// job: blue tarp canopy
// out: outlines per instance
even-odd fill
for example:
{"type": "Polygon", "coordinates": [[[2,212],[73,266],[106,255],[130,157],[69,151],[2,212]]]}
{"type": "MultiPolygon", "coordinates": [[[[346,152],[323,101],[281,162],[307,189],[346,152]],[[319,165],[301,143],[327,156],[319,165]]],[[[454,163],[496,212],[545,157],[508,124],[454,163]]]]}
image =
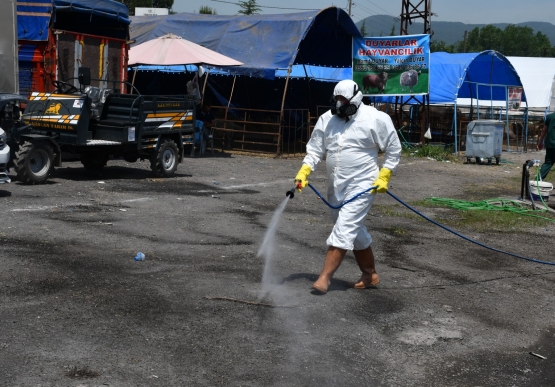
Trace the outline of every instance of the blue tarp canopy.
{"type": "Polygon", "coordinates": [[[55,11],[67,11],[85,13],[93,16],[93,15],[116,20],[121,23],[128,25],[130,24],[128,8],[126,5],[120,2],[112,0],[53,0],[55,11]]]}
{"type": "MultiPolygon", "coordinates": [[[[93,16],[108,19],[124,25],[130,25],[127,6],[119,2],[111,0],[34,0],[31,2],[18,0],[17,5],[18,39],[33,41],[44,41],[48,40],[48,29],[52,15],[69,12],[82,14],[87,18],[82,20],[89,23],[98,21],[98,18],[93,18],[93,16]]],[[[100,26],[96,25],[96,29],[100,26]]]]}
{"type": "Polygon", "coordinates": [[[34,41],[44,41],[48,40],[48,28],[50,21],[52,10],[52,0],[35,0],[32,2],[17,1],[17,7],[18,39],[34,41]]]}
{"type": "Polygon", "coordinates": [[[361,36],[358,29],[346,12],[339,8],[331,7],[318,11],[310,11],[297,13],[237,16],[182,13],[166,16],[131,17],[130,36],[138,44],[171,33],[242,62],[243,66],[225,69],[226,73],[254,76],[273,79],[276,70],[282,70],[294,65],[309,65],[317,67],[340,68],[350,68],[352,64],[352,36],[361,36]]]}
{"type": "Polygon", "coordinates": [[[470,98],[484,100],[505,100],[507,96],[505,87],[510,86],[523,86],[516,71],[508,59],[496,51],[489,50],[478,53],[469,53],[451,54],[443,52],[439,52],[431,54],[430,69],[430,103],[453,103],[458,98],[470,98]]]}

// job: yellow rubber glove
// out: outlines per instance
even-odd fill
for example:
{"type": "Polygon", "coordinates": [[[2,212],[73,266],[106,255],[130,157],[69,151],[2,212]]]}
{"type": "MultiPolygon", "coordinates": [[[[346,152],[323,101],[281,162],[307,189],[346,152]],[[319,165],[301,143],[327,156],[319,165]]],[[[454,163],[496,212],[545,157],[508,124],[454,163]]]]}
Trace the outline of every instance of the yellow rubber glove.
{"type": "Polygon", "coordinates": [[[373,190],[372,189],[372,193],[378,192],[379,193],[385,193],[388,189],[388,183],[391,177],[392,173],[392,171],[387,168],[381,168],[379,174],[378,179],[374,182],[373,186],[377,186],[379,187],[373,190]]]}
{"type": "Polygon", "coordinates": [[[310,166],[306,164],[303,164],[296,176],[295,178],[295,182],[297,185],[297,190],[299,193],[302,192],[302,188],[304,188],[308,185],[308,181],[307,179],[311,172],[312,171],[310,166]]]}

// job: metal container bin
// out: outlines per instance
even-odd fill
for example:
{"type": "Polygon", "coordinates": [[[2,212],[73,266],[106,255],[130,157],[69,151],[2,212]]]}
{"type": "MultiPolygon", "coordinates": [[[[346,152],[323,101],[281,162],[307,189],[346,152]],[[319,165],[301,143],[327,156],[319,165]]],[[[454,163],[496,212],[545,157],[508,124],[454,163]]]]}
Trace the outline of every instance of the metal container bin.
{"type": "Polygon", "coordinates": [[[476,157],[476,163],[481,164],[483,159],[487,159],[489,165],[494,157],[498,166],[500,161],[505,124],[503,121],[495,120],[474,120],[468,124],[466,136],[466,157],[468,162],[470,162],[472,157],[476,157]]]}

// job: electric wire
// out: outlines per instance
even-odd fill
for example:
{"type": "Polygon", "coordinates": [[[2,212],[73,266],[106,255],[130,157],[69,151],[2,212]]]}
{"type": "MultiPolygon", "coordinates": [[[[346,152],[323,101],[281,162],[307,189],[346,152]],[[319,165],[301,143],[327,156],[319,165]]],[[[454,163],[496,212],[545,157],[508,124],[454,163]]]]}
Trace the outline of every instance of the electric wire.
{"type": "MultiPolygon", "coordinates": [[[[388,31],[392,28],[392,26],[388,24],[385,20],[381,19],[377,19],[373,21],[373,25],[388,31]]],[[[379,16],[381,15],[375,13],[370,10],[359,4],[356,4],[356,7],[361,10],[366,12],[370,15],[362,19],[365,19],[372,16],[379,16]]],[[[371,29],[371,26],[366,27],[371,29]]],[[[359,21],[362,20],[361,18],[359,21]]]]}
{"type": "MultiPolygon", "coordinates": [[[[431,219],[409,205],[393,194],[389,190],[385,192],[401,204],[418,215],[439,227],[467,241],[490,250],[504,254],[531,262],[542,264],[555,266],[555,262],[544,261],[530,258],[502,250],[489,246],[465,236],[431,219]]],[[[356,195],[352,198],[338,206],[333,206],[323,198],[316,188],[309,183],[308,185],[316,194],[326,204],[331,208],[337,209],[354,200],[364,193],[376,188],[375,186],[356,195]]]]}
{"type": "MultiPolygon", "coordinates": [[[[292,10],[300,10],[309,11],[318,10],[320,9],[316,9],[310,8],[312,9],[300,8],[289,8],[272,6],[268,6],[258,5],[257,3],[256,7],[261,8],[271,8],[275,9],[292,10]]],[[[211,0],[211,1],[230,4],[241,6],[243,4],[236,2],[227,1],[221,0],[211,0]]]]}
{"type": "MultiPolygon", "coordinates": [[[[381,10],[385,12],[385,14],[387,14],[397,20],[394,21],[400,21],[400,18],[391,14],[384,9],[379,6],[373,2],[369,0],[365,0],[369,3],[370,3],[381,10]]],[[[359,3],[358,5],[360,5],[359,3]]]]}

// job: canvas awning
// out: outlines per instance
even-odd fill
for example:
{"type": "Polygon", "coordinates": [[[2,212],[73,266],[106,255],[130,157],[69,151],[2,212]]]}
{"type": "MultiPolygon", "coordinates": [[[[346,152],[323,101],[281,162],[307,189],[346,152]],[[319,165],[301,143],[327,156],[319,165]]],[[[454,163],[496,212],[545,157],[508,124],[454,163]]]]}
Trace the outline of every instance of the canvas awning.
{"type": "Polygon", "coordinates": [[[191,42],[176,35],[171,33],[132,47],[129,52],[129,65],[153,65],[164,66],[193,64],[198,65],[205,64],[217,66],[239,66],[243,63],[191,42]]]}

